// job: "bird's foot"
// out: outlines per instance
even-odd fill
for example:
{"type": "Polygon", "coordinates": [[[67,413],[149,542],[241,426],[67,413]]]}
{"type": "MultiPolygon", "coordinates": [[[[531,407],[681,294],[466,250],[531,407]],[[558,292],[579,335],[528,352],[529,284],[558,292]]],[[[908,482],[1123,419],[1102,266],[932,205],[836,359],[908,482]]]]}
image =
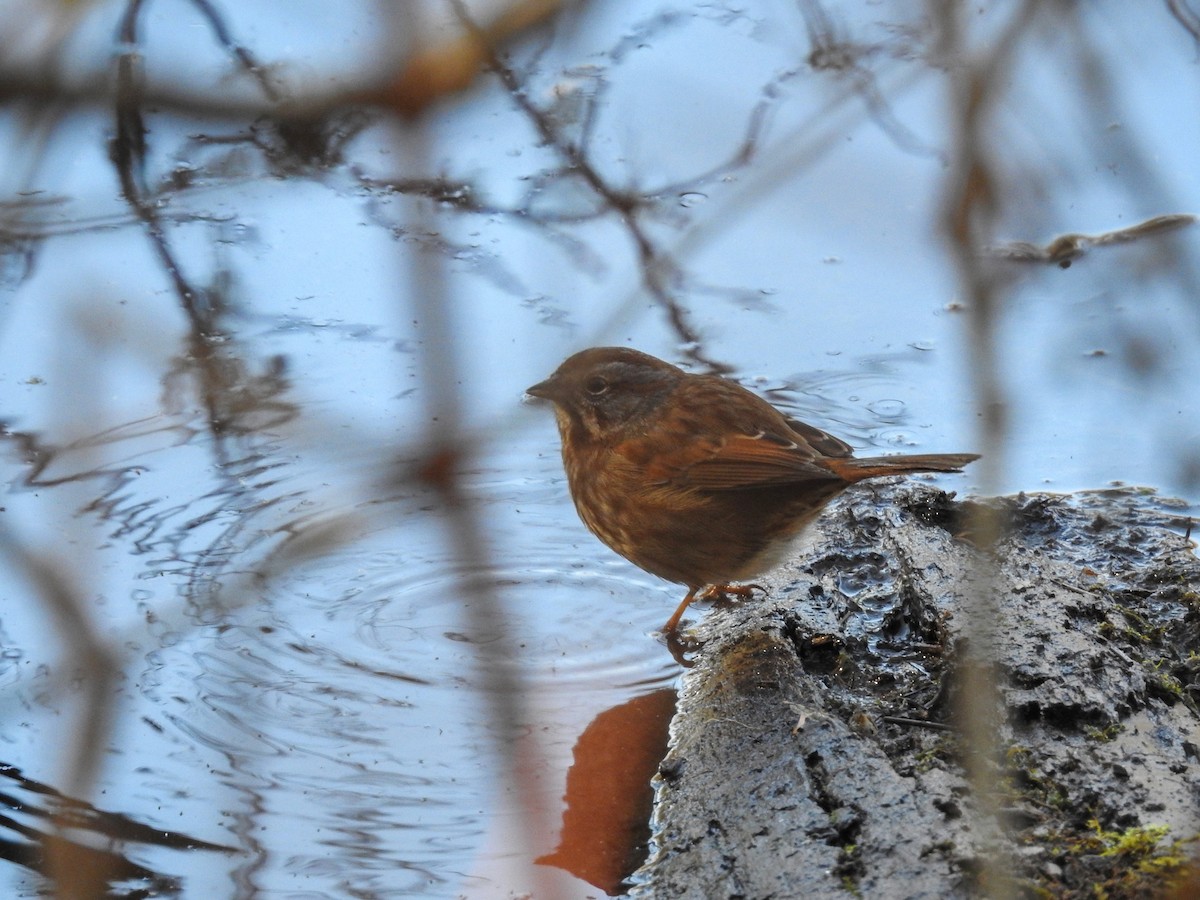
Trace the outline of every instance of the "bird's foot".
{"type": "Polygon", "coordinates": [[[728,601],[733,597],[742,600],[752,597],[755,590],[766,593],[766,589],[762,586],[757,584],[746,584],[744,585],[713,585],[706,588],[696,596],[694,600],[703,600],[728,601]]]}
{"type": "Polygon", "coordinates": [[[670,654],[679,665],[684,668],[692,668],[695,664],[695,658],[703,644],[690,635],[683,635],[678,630],[661,634],[662,639],[670,654]]]}
{"type": "Polygon", "coordinates": [[[750,598],[756,590],[765,593],[766,589],[760,585],[755,584],[737,585],[727,585],[711,585],[701,590],[695,588],[691,589],[661,630],[662,635],[671,636],[676,634],[680,621],[684,613],[691,604],[697,600],[704,601],[712,600],[717,602],[728,601],[733,597],[740,599],[750,598]]]}

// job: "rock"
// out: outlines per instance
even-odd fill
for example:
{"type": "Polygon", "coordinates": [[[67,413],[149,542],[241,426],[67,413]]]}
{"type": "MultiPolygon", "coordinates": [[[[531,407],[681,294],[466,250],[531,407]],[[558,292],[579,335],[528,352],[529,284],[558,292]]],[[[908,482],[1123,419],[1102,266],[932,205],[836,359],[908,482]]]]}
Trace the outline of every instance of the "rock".
{"type": "MultiPolygon", "coordinates": [[[[652,856],[633,878],[635,897],[975,897],[985,857],[1023,888],[1119,885],[1144,858],[1166,855],[1200,829],[1200,716],[1192,690],[1200,670],[1200,563],[1184,535],[1185,509],[1145,491],[1117,490],[1063,496],[1031,495],[990,501],[985,508],[1005,522],[1007,533],[990,556],[960,537],[974,507],[927,486],[911,483],[862,486],[832,504],[797,557],[770,578],[767,599],[714,607],[687,635],[700,646],[683,681],[668,754],[657,779],[652,856]],[[973,796],[958,728],[969,666],[985,666],[993,701],[996,743],[984,761],[998,796],[981,805],[973,796]],[[979,596],[995,597],[994,621],[980,621],[979,596]]],[[[1174,870],[1160,858],[1154,885],[1174,870]]]]}

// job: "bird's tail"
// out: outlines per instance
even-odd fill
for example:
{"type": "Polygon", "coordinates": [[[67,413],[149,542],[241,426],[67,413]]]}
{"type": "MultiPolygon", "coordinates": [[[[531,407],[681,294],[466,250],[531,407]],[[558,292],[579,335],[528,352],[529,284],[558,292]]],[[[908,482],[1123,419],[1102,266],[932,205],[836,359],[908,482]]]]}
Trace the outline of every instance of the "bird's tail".
{"type": "Polygon", "coordinates": [[[840,477],[851,483],[871,478],[922,472],[960,472],[963,467],[979,458],[979,454],[919,454],[881,457],[857,458],[832,458],[824,460],[825,465],[840,477]]]}

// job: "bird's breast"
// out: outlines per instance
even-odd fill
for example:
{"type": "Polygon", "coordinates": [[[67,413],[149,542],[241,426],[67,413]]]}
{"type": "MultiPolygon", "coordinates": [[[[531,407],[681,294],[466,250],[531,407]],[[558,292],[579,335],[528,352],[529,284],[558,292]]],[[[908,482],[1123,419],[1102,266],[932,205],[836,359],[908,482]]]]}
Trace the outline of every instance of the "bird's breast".
{"type": "Polygon", "coordinates": [[[727,506],[730,499],[664,482],[620,453],[577,446],[569,451],[564,448],[564,462],[574,502],[584,524],[606,545],[642,569],[668,580],[695,586],[729,580],[746,560],[760,551],[754,529],[736,527],[727,506]]]}

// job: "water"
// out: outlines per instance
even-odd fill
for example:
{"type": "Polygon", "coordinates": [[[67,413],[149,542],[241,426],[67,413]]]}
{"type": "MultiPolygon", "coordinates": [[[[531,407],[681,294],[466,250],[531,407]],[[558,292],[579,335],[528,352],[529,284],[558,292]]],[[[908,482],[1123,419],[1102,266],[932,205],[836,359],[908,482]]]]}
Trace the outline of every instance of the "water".
{"type": "MultiPolygon", "coordinates": [[[[634,3],[583,11],[531,61],[533,97],[545,97],[613,189],[648,193],[643,234],[679,267],[665,277],[674,309],[645,289],[635,236],[557,157],[492,80],[407,127],[339,115],[326,131],[325,155],[295,155],[268,122],[151,113],[147,183],[160,186],[165,244],[157,247],[120,197],[108,149],[113,117],[103,102],[32,126],[9,108],[0,130],[10,160],[0,210],[10,240],[0,273],[0,420],[4,421],[0,633],[0,759],[38,782],[71,792],[92,679],[48,582],[19,564],[42,561],[118,661],[94,784],[80,784],[93,806],[227,850],[126,842],[128,854],[182,896],[497,896],[550,886],[560,896],[595,896],[597,888],[528,861],[553,852],[576,740],[604,712],[671,685],[679,668],[653,635],[683,594],[614,557],[579,525],[565,488],[551,414],[521,402],[521,393],[581,346],[624,342],[670,359],[709,358],[789,411],[872,452],[978,450],[963,299],[936,228],[946,140],[941,75],[913,60],[920,26],[885,4],[861,20],[841,9],[843,36],[890,51],[862,57],[891,107],[873,118],[846,76],[807,67],[809,28],[791,9],[760,2],[738,10],[682,6],[652,17],[634,3]],[[431,435],[456,425],[458,486],[485,538],[486,560],[467,555],[435,485],[419,477],[431,435]],[[497,724],[497,687],[519,678],[517,720],[497,724]],[[509,766],[496,751],[515,732],[519,759],[509,766]],[[184,280],[194,319],[169,275],[184,280]],[[437,395],[430,371],[452,376],[437,395]]],[[[1091,250],[1069,268],[1015,264],[998,330],[1002,383],[1012,405],[1001,491],[1097,488],[1117,479],[1200,500],[1197,312],[1190,289],[1197,231],[1091,250]]],[[[1022,200],[998,237],[1044,243],[1064,231],[1101,232],[1160,214],[1200,210],[1192,40],[1164,14],[1147,20],[1115,5],[1085,22],[1124,104],[1104,124],[1152,149],[1152,185],[1116,141],[1079,146],[1097,123],[1053,55],[1036,55],[1005,108],[1012,166],[1044,164],[1007,184],[1022,200]]],[[[227,10],[231,32],[287,84],[338,89],[384,63],[368,4],[339,19],[277,21],[269,10],[227,10]]],[[[239,104],[257,95],[203,25],[154,13],[142,50],[154,83],[173,85],[169,57],[195,90],[234,80],[239,104]]],[[[105,71],[115,22],[97,6],[81,26],[72,66],[105,71]]],[[[34,896],[38,880],[17,864],[1,864],[0,883],[10,896],[34,896]]],[[[972,475],[943,482],[967,493],[972,475]]]]}

